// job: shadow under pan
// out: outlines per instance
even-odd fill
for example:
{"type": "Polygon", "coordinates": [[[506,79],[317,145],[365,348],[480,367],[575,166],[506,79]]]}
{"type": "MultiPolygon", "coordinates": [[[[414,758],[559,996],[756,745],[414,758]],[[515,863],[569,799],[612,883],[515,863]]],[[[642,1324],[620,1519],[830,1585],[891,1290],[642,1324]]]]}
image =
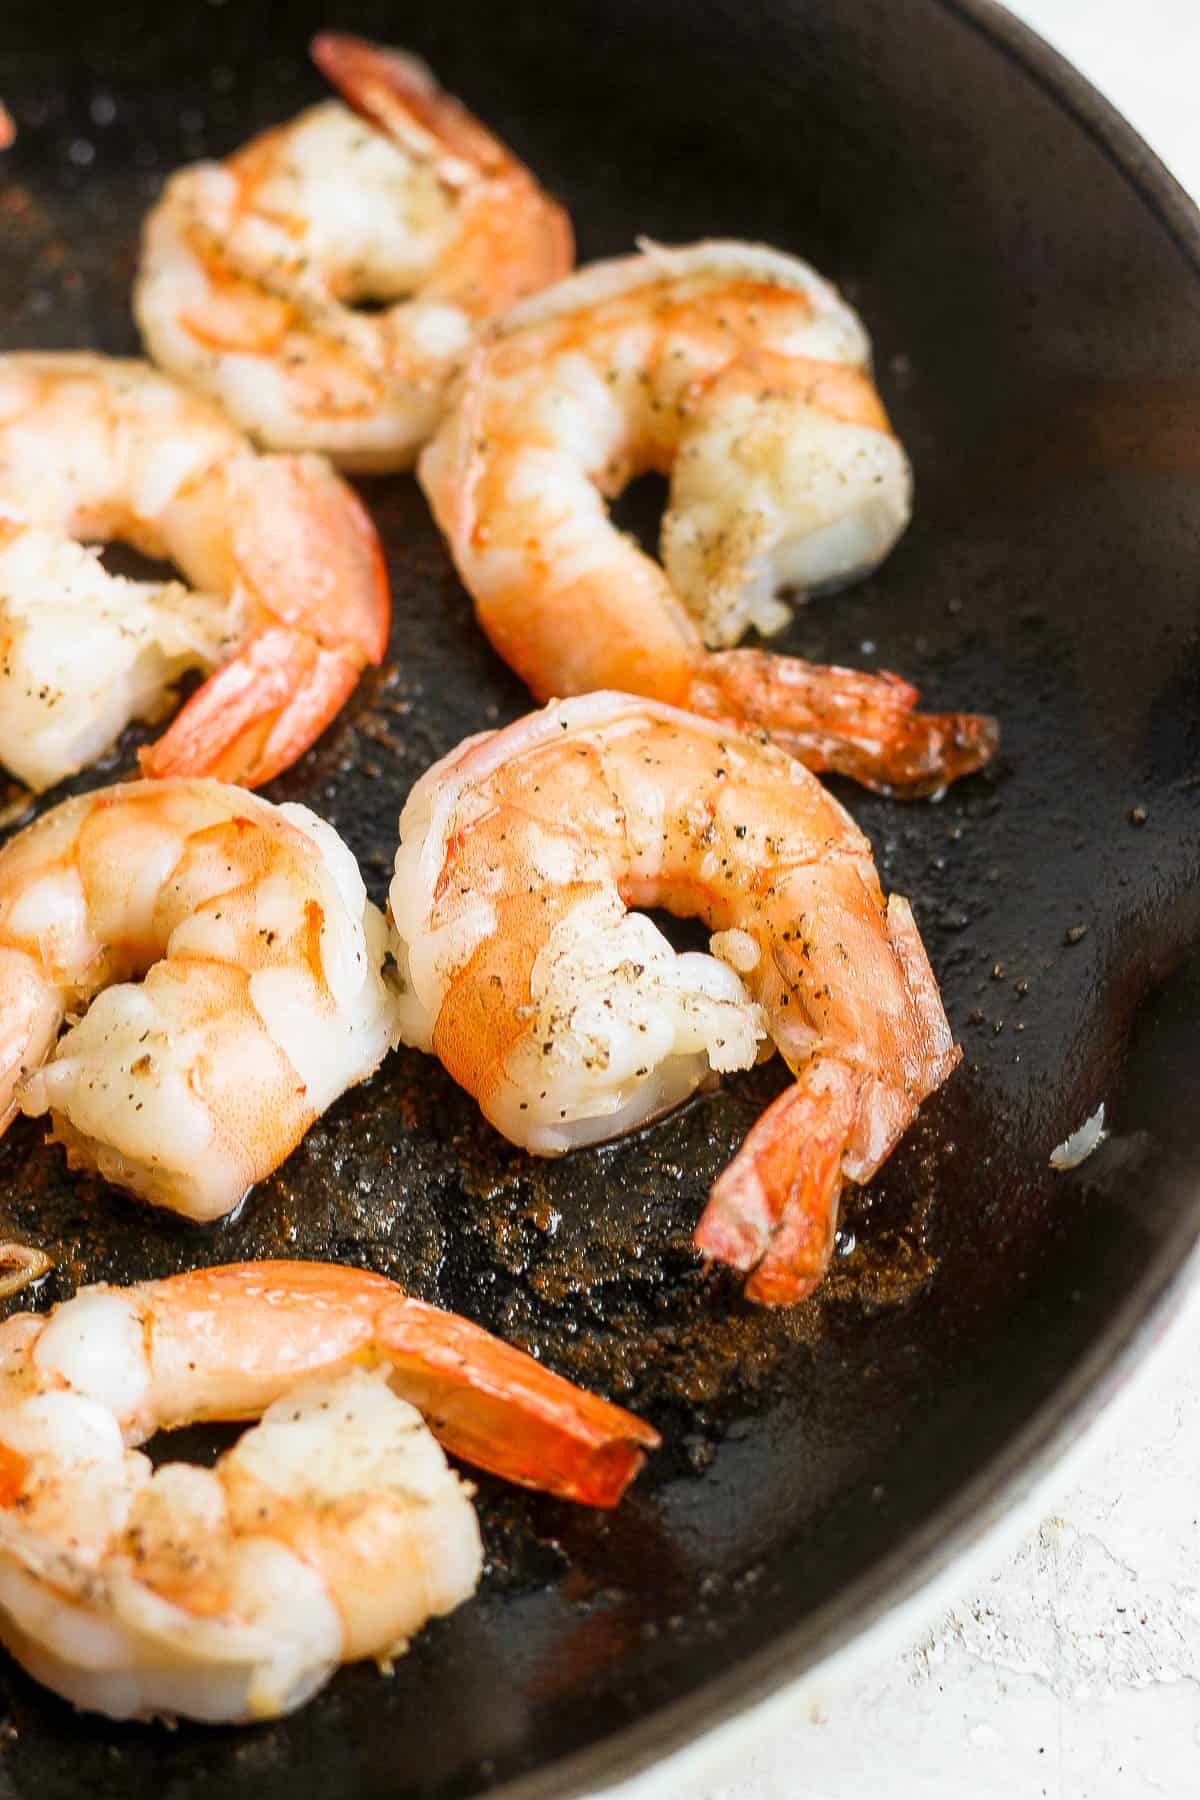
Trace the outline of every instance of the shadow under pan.
{"type": "MultiPolygon", "coordinates": [[[[618,1512],[607,1517],[481,1482],[489,1570],[477,1600],[422,1634],[391,1680],[350,1668],[294,1720],[251,1730],[121,1727],[79,1715],[0,1662],[0,1795],[414,1796],[575,1793],[690,1735],[821,1658],[962,1541],[1015,1470],[1050,1457],[1184,1260],[1197,1228],[1194,1084],[1200,1038],[1200,606],[1200,236],[1179,190],[1086,86],[985,0],[756,0],[756,4],[568,0],[546,7],[346,1],[334,21],[310,1],[76,9],[9,0],[0,52],[0,92],[19,129],[0,166],[0,345],[136,351],[128,301],[139,219],[179,162],[225,151],[320,93],[304,52],[310,30],[331,23],[411,46],[531,164],[573,213],[582,259],[627,250],[637,232],[676,242],[716,233],[765,240],[812,258],[865,312],[885,400],[916,464],[913,528],[872,581],[801,610],[783,643],[809,657],[897,669],[923,684],[926,705],[996,711],[1005,737],[995,765],[934,804],[902,806],[839,789],[874,843],[884,885],[911,897],[966,1058],[875,1183],[848,1202],[833,1275],[817,1299],[782,1315],[747,1308],[731,1280],[700,1272],[689,1236],[709,1184],[782,1078],[768,1065],[626,1143],[546,1165],[503,1144],[435,1062],[404,1052],[336,1106],[228,1226],[200,1233],[75,1177],[27,1122],[0,1143],[0,1228],[56,1249],[49,1301],[92,1279],[127,1280],[244,1256],[309,1255],[363,1263],[477,1319],[652,1418],[667,1442],[618,1512]],[[1052,1175],[1048,1153],[1104,1099],[1113,1135],[1078,1172],[1052,1175]]],[[[480,635],[414,482],[397,477],[362,484],[388,549],[395,609],[390,654],[314,751],[268,792],[311,805],[341,830],[382,899],[403,795],[436,754],[528,704],[480,635]]],[[[91,783],[133,767],[129,745],[91,783]]]]}

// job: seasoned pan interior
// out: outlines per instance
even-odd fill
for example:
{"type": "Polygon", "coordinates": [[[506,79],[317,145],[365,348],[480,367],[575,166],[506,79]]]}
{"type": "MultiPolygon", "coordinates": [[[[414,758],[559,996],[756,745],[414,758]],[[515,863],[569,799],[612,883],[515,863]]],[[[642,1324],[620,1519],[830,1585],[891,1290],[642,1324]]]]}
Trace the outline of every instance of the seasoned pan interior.
{"type": "MultiPolygon", "coordinates": [[[[434,1061],[406,1052],[338,1104],[225,1228],[195,1231],[66,1171],[27,1121],[0,1142],[0,1228],[56,1251],[47,1302],[94,1278],[126,1280],[244,1256],[307,1255],[359,1261],[479,1320],[652,1418],[667,1442],[618,1513],[605,1517],[480,1481],[490,1569],[477,1600],[426,1632],[390,1680],[351,1668],[294,1720],[252,1730],[121,1728],[78,1715],[0,1661],[0,1794],[462,1796],[526,1777],[532,1791],[561,1794],[620,1762],[624,1728],[672,1741],[820,1654],[851,1631],[958,1518],[965,1493],[1073,1406],[1182,1258],[1195,1230],[1200,688],[1200,296],[1195,229],[1162,176],[1130,170],[1076,91],[941,0],[487,4],[194,4],[63,8],[8,0],[0,43],[0,92],[19,128],[0,164],[0,345],[136,350],[128,300],[138,220],[171,167],[233,146],[321,92],[304,52],[310,31],[331,23],[411,46],[510,142],[572,210],[582,258],[628,250],[634,236],[746,235],[806,255],[848,290],[874,332],[880,385],[918,474],[915,524],[872,581],[803,609],[783,642],[806,657],[897,669],[922,683],[926,705],[996,711],[1005,736],[995,765],[934,804],[899,805],[838,788],[874,842],[883,882],[911,897],[966,1058],[870,1190],[847,1201],[833,1274],[816,1300],[779,1315],[744,1306],[734,1279],[700,1271],[688,1240],[708,1185],[783,1077],[777,1062],[737,1079],[634,1140],[548,1165],[508,1147],[434,1061]],[[1113,1135],[1075,1174],[1051,1174],[1048,1153],[1104,1099],[1113,1135]]],[[[311,754],[268,791],[329,816],[359,857],[374,899],[384,898],[399,804],[418,773],[465,734],[523,711],[525,693],[484,643],[412,479],[362,483],[388,549],[395,613],[390,655],[311,754]]],[[[653,538],[659,496],[645,486],[623,503],[625,521],[653,538]]],[[[131,768],[131,739],[92,782],[131,768]]]]}

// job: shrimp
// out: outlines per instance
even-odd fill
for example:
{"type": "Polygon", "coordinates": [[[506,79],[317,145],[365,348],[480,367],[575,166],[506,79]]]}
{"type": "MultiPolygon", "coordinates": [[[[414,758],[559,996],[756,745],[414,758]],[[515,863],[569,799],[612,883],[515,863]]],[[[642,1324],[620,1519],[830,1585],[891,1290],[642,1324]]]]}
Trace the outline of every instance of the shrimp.
{"type": "Polygon", "coordinates": [[[222,402],[236,421],[270,448],[322,450],[348,469],[381,470],[408,467],[439,418],[447,382],[484,318],[568,272],[574,259],[570,220],[507,149],[438,85],[417,58],[328,31],[313,40],[313,58],[350,104],[328,101],[255,138],[223,164],[200,163],[175,174],[146,223],[133,305],[144,340],[155,361],[222,402]]]}
{"type": "Polygon", "coordinates": [[[473,354],[440,429],[420,458],[419,478],[490,642],[540,699],[617,688],[767,730],[810,768],[838,770],[874,788],[913,796],[933,790],[986,762],[997,740],[994,721],[972,715],[919,714],[915,689],[891,675],[872,676],[734,645],[748,628],[774,633],[790,615],[776,595],[780,587],[823,588],[866,572],[888,552],[910,517],[911,472],[867,371],[869,343],[858,317],[809,266],[781,253],[736,242],[711,242],[592,265],[495,321],[473,354]],[[647,469],[671,475],[671,498],[662,525],[662,569],[610,522],[603,503],[647,469]]]}
{"type": "Polygon", "coordinates": [[[140,362],[70,353],[13,353],[0,359],[0,761],[39,791],[74,773],[108,749],[130,719],[156,720],[170,704],[165,691],[188,667],[214,671],[156,743],[140,754],[149,775],[214,775],[255,787],[289,765],[314,741],[348,698],[366,664],[381,661],[390,624],[386,576],[376,533],[358,499],[322,458],[260,456],[218,410],[140,362]],[[118,539],[147,556],[172,561],[198,592],[175,582],[136,582],[112,575],[77,542],[118,539]]]}
{"type": "Polygon", "coordinates": [[[301,1705],[344,1660],[397,1655],[428,1618],[454,1610],[477,1586],[483,1557],[470,1488],[449,1469],[421,1414],[450,1451],[509,1479],[596,1506],[613,1506],[659,1437],[639,1419],[584,1391],[464,1319],[414,1300],[382,1276],[326,1263],[266,1262],[211,1268],[127,1287],[89,1286],[44,1316],[20,1312],[0,1327],[0,1637],[33,1675],[79,1705],[117,1717],[173,1715],[228,1722],[270,1718],[301,1705]],[[201,1420],[260,1420],[209,1470],[174,1462],[155,1469],[135,1447],[158,1431],[201,1420]]]}
{"type": "Polygon", "coordinates": [[[403,809],[390,903],[405,994],[402,1030],[405,1040],[436,1053],[503,1135],[539,1154],[554,1155],[638,1128],[722,1072],[750,1066],[773,1042],[796,1077],[718,1180],[695,1235],[700,1250],[749,1274],[749,1298],[785,1304],[813,1290],[828,1264],[842,1183],[867,1181],[959,1058],[908,902],[882,895],[866,837],[804,766],[765,740],[639,697],[601,693],[557,704],[463,745],[421,777],[403,809]],[[626,907],[656,905],[706,923],[712,955],[676,954],[650,919],[626,907]]]}
{"type": "Polygon", "coordinates": [[[11,1241],[0,1243],[0,1269],[8,1269],[8,1273],[0,1277],[0,1300],[7,1299],[44,1279],[54,1266],[53,1259],[42,1249],[11,1241]]]}
{"type": "Polygon", "coordinates": [[[279,806],[216,781],[173,779],[113,786],[63,803],[0,848],[0,1131],[17,1112],[46,1115],[72,1166],[90,1168],[146,1200],[201,1221],[223,1216],[288,1155],[317,1117],[348,1087],[367,1078],[397,1040],[400,1011],[383,969],[388,956],[387,924],[367,898],[355,860],[332,828],[300,805],[279,806]]]}

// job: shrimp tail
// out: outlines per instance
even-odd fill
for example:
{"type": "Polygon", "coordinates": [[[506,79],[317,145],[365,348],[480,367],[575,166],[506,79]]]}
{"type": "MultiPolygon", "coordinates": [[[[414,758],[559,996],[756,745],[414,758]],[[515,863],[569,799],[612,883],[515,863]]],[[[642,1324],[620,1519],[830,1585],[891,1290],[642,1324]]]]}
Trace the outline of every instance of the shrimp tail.
{"type": "Polygon", "coordinates": [[[736,650],[707,656],[692,681],[688,704],[706,716],[735,718],[740,724],[766,728],[775,742],[813,770],[842,773],[881,793],[910,799],[927,795],[982,767],[994,754],[999,738],[998,721],[987,715],[964,713],[924,713],[916,710],[917,689],[892,673],[871,674],[756,650],[736,650]]]}
{"type": "Polygon", "coordinates": [[[303,630],[274,625],[256,633],[196,693],[180,711],[165,734],[138,755],[142,773],[149,778],[208,776],[256,788],[290,765],[315,741],[353,692],[366,659],[354,646],[325,647],[303,630]]]}
{"type": "Polygon", "coordinates": [[[173,1424],[250,1416],[301,1377],[327,1377],[354,1365],[387,1365],[393,1391],[421,1412],[447,1450],[508,1480],[594,1506],[613,1507],[660,1438],[644,1421],[548,1370],[543,1364],[470,1321],[411,1297],[385,1277],[332,1264],[268,1260],[198,1269],[153,1284],[156,1355],[163,1385],[156,1391],[156,1418],[173,1424]],[[198,1364],[192,1345],[198,1332],[205,1333],[207,1355],[198,1364]]]}
{"type": "Polygon", "coordinates": [[[347,33],[323,30],[314,37],[310,45],[311,59],[353,110],[404,147],[419,153],[421,146],[413,141],[415,132],[428,134],[445,150],[467,165],[456,183],[454,167],[440,160],[440,173],[454,185],[463,185],[478,172],[489,176],[502,172],[511,160],[506,150],[459,102],[441,90],[423,61],[406,53],[347,33]]]}
{"type": "Polygon", "coordinates": [[[644,1462],[644,1453],[660,1444],[658,1434],[637,1417],[573,1384],[471,1322],[408,1298],[383,1308],[378,1321],[379,1349],[401,1377],[396,1387],[429,1418],[436,1435],[455,1454],[510,1481],[597,1507],[614,1507],[644,1462]]]}
{"type": "Polygon", "coordinates": [[[568,214],[541,192],[527,169],[457,99],[441,90],[424,64],[408,54],[347,34],[325,31],[312,39],[311,57],[349,106],[417,158],[429,159],[429,138],[436,147],[436,173],[443,184],[462,195],[466,219],[449,266],[435,268],[425,289],[427,297],[457,305],[480,319],[567,274],[574,260],[574,235],[568,214]]]}
{"type": "Polygon", "coordinates": [[[257,626],[181,710],[164,736],[139,755],[146,777],[213,776],[251,788],[261,785],[295,761],[316,739],[348,699],[364,666],[381,662],[388,639],[390,604],[386,570],[377,534],[360,500],[320,457],[260,457],[230,479],[238,517],[233,536],[240,586],[252,601],[257,626]]]}
{"type": "Polygon", "coordinates": [[[746,1298],[769,1305],[792,1304],[810,1294],[821,1281],[831,1258],[842,1179],[842,1158],[855,1123],[860,1082],[848,1065],[824,1058],[801,1071],[796,1083],[776,1099],[750,1131],[736,1157],[716,1180],[693,1240],[704,1255],[750,1273],[745,1289],[746,1298]]]}

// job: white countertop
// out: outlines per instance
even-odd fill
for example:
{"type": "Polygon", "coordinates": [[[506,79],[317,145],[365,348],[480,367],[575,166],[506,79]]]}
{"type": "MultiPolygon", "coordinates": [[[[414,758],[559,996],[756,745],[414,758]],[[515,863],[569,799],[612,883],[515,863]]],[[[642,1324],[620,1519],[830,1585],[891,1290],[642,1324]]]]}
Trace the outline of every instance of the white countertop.
{"type": "Polygon", "coordinates": [[[1071,1482],[1007,1552],[972,1565],[968,1587],[901,1651],[865,1658],[850,1676],[806,1691],[791,1708],[785,1703],[737,1745],[715,1744],[710,1774],[656,1789],[662,1800],[860,1800],[876,1795],[903,1800],[1187,1800],[1200,1793],[1200,1535],[1197,1530],[1200,1439],[1200,1297],[1198,1287],[1146,1374],[1120,1404],[1117,1423],[1085,1450],[1071,1482]]]}
{"type": "MultiPolygon", "coordinates": [[[[972,1563],[964,1590],[940,1593],[906,1621],[913,1636],[902,1651],[869,1649],[816,1683],[808,1682],[695,1754],[605,1795],[607,1800],[937,1800],[1188,1800],[1200,1793],[1200,1294],[1198,1283],[1148,1369],[1073,1464],[1061,1490],[1042,1490],[1043,1515],[1003,1549],[972,1563]]],[[[1012,8],[1076,64],[1119,108],[1195,197],[1200,198],[1200,0],[1011,0],[1012,8]]]]}

